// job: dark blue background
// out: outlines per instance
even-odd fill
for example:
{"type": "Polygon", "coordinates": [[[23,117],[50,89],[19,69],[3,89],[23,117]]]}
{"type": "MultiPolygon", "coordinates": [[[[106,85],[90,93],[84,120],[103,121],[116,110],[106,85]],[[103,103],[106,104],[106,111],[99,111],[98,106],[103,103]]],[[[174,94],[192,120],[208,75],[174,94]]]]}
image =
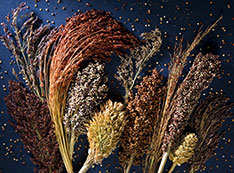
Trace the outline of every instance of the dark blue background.
{"type": "MultiPolygon", "coordinates": [[[[65,0],[61,1],[49,0],[48,2],[41,0],[37,3],[32,0],[26,0],[27,4],[30,8],[30,11],[34,11],[42,21],[43,24],[50,22],[51,26],[58,26],[65,23],[65,19],[79,10],[84,11],[94,8],[110,11],[115,18],[119,20],[138,37],[142,32],[149,31],[158,25],[163,34],[163,45],[160,52],[149,62],[148,70],[156,66],[158,69],[165,68],[163,74],[167,76],[167,71],[164,65],[169,62],[169,56],[173,51],[174,44],[177,37],[184,35],[185,42],[191,43],[202,24],[204,29],[211,24],[221,15],[225,16],[220,23],[201,43],[192,53],[196,55],[199,51],[206,52],[210,51],[221,56],[222,62],[222,66],[221,79],[215,79],[211,86],[205,93],[211,90],[218,91],[222,90],[234,101],[234,63],[232,58],[234,51],[234,1],[218,0],[211,1],[207,0],[195,0],[191,1],[179,0],[124,0],[96,0],[90,1],[82,0],[79,2],[76,0],[65,0]],[[55,13],[54,17],[51,13],[55,13]]],[[[10,52],[0,43],[0,168],[4,173],[25,172],[33,172],[34,167],[29,159],[29,154],[24,150],[22,142],[19,140],[19,136],[8,123],[9,117],[6,112],[6,107],[2,98],[7,94],[7,84],[9,79],[15,79],[11,73],[12,67],[16,67],[13,63],[9,63],[15,58],[11,58],[10,52]]],[[[203,172],[229,172],[233,171],[234,163],[234,118],[228,118],[224,125],[226,132],[224,137],[221,141],[216,156],[208,161],[204,168],[203,172]]],[[[116,155],[112,155],[103,161],[102,166],[96,166],[88,171],[90,172],[104,172],[108,170],[112,172],[120,172],[118,161],[116,155]]],[[[16,7],[23,0],[0,0],[0,22],[6,22],[4,17],[11,9],[16,7]]],[[[77,147],[81,149],[77,158],[76,170],[80,167],[84,161],[87,151],[87,143],[85,136],[81,136],[82,140],[77,147]]],[[[107,64],[107,71],[111,74],[116,73],[116,68],[119,62],[117,58],[113,56],[114,60],[107,64]]],[[[110,87],[112,92],[122,92],[115,87],[117,83],[115,80],[110,87]]],[[[139,167],[133,167],[131,171],[141,172],[139,167]]],[[[183,172],[183,168],[176,167],[176,171],[183,172]]],[[[147,69],[142,74],[147,74],[147,69]]],[[[1,35],[3,30],[0,30],[1,35]]]]}

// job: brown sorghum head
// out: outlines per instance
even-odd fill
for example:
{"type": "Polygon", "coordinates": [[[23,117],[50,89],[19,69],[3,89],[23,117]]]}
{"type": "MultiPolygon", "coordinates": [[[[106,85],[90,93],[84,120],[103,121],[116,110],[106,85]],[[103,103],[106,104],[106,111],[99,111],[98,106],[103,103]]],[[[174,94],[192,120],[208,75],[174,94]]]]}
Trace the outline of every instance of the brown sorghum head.
{"type": "Polygon", "coordinates": [[[127,103],[127,123],[125,129],[121,138],[121,145],[123,150],[120,154],[119,158],[122,165],[124,165],[129,161],[129,157],[133,154],[135,158],[135,164],[139,158],[148,152],[154,129],[160,118],[161,105],[165,94],[165,87],[162,83],[162,77],[157,70],[153,70],[151,75],[144,77],[141,83],[137,87],[137,92],[134,97],[132,95],[127,103]]]}
{"type": "Polygon", "coordinates": [[[46,102],[42,102],[37,96],[30,92],[20,83],[13,81],[9,81],[9,95],[5,96],[5,101],[7,106],[9,115],[14,119],[10,122],[19,133],[21,137],[23,143],[26,150],[30,151],[31,155],[31,159],[33,163],[39,167],[39,172],[46,173],[50,171],[60,173],[63,169],[63,163],[59,152],[58,145],[54,131],[53,124],[51,120],[49,110],[46,102]]]}

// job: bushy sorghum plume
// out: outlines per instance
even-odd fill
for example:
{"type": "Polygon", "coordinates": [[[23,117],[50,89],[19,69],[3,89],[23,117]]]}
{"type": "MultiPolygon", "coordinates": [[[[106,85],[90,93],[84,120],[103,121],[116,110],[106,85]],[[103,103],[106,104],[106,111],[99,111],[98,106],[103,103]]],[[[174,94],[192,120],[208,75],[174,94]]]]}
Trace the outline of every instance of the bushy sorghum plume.
{"type": "Polygon", "coordinates": [[[87,159],[83,166],[79,172],[80,173],[84,173],[94,164],[101,164],[102,160],[105,158],[107,158],[116,147],[119,141],[121,135],[124,129],[126,122],[126,117],[123,103],[115,102],[114,103],[110,100],[108,100],[101,108],[100,112],[96,113],[93,118],[90,122],[87,128],[88,132],[87,134],[89,143],[89,151],[87,159]]]}
{"type": "Polygon", "coordinates": [[[195,149],[195,153],[191,159],[189,161],[188,170],[191,172],[196,172],[207,160],[215,155],[215,150],[218,146],[220,140],[223,133],[219,131],[221,127],[224,119],[231,116],[231,114],[230,110],[234,107],[234,103],[229,101],[229,99],[222,94],[210,94],[207,98],[200,102],[200,103],[196,108],[192,114],[191,119],[189,123],[189,125],[192,129],[197,134],[199,143],[195,149]]]}
{"type": "Polygon", "coordinates": [[[162,83],[163,78],[158,71],[154,69],[151,75],[144,77],[141,83],[137,87],[137,92],[135,97],[130,97],[127,103],[127,116],[128,114],[127,121],[128,119],[125,129],[121,138],[121,145],[123,149],[120,155],[120,160],[121,164],[125,167],[125,172],[129,172],[131,167],[132,163],[136,161],[145,154],[148,153],[150,145],[151,139],[152,141],[153,130],[160,118],[160,113],[163,99],[165,95],[165,91],[166,87],[162,83]]]}
{"type": "Polygon", "coordinates": [[[40,81],[37,73],[39,66],[39,62],[37,58],[37,54],[41,52],[37,49],[43,36],[48,33],[49,29],[49,25],[43,25],[36,29],[35,24],[38,18],[33,12],[28,13],[24,15],[20,16],[20,20],[25,19],[27,20],[23,24],[18,27],[19,16],[22,11],[28,8],[25,3],[21,3],[16,9],[12,10],[11,17],[9,13],[6,18],[11,27],[14,32],[12,34],[9,30],[8,27],[5,23],[1,23],[2,26],[5,33],[4,35],[0,37],[6,47],[10,50],[12,54],[15,58],[19,69],[22,74],[25,81],[28,87],[42,100],[44,100],[43,91],[40,87],[40,81]]]}
{"type": "Polygon", "coordinates": [[[187,133],[189,134],[185,135],[183,139],[178,146],[174,147],[171,152],[169,156],[170,160],[174,163],[173,164],[169,172],[170,173],[173,171],[177,164],[178,166],[182,165],[184,163],[188,162],[188,161],[194,154],[194,149],[195,149],[197,145],[198,139],[195,133],[187,133]]]}
{"type": "Polygon", "coordinates": [[[108,89],[107,83],[108,79],[106,74],[104,70],[104,63],[96,61],[97,62],[90,62],[85,68],[78,72],[75,81],[71,85],[69,89],[68,94],[64,119],[64,124],[66,129],[68,133],[74,132],[77,135],[84,134],[88,133],[85,125],[89,122],[92,116],[94,109],[103,102],[107,95],[108,89]]]}
{"type": "Polygon", "coordinates": [[[5,101],[7,106],[9,115],[12,117],[14,121],[10,122],[19,133],[22,141],[26,150],[30,151],[31,155],[31,159],[33,163],[39,167],[39,173],[46,173],[50,172],[57,173],[62,172],[63,168],[63,163],[59,151],[58,142],[57,144],[56,138],[48,107],[46,102],[41,102],[39,98],[34,94],[30,92],[20,83],[13,81],[9,81],[9,95],[5,96],[5,101]]]}
{"type": "Polygon", "coordinates": [[[117,74],[116,78],[120,81],[125,90],[125,100],[127,100],[128,95],[131,91],[135,83],[137,78],[138,78],[140,73],[146,64],[146,62],[158,52],[162,44],[161,33],[158,28],[156,28],[150,32],[140,34],[142,35],[140,36],[144,39],[142,43],[138,46],[133,49],[130,50],[130,54],[128,55],[129,54],[120,55],[121,64],[118,68],[117,74]]]}
{"type": "Polygon", "coordinates": [[[66,25],[61,25],[56,35],[52,38],[47,46],[47,50],[50,50],[51,45],[55,45],[53,53],[51,56],[51,63],[49,71],[50,72],[49,79],[49,96],[48,103],[53,121],[55,125],[55,133],[59,144],[60,150],[67,172],[71,173],[73,172],[72,159],[72,148],[69,144],[70,140],[71,140],[64,127],[63,122],[64,117],[68,90],[71,83],[84,61],[91,60],[109,60],[109,57],[112,53],[121,54],[124,50],[132,47],[138,43],[138,39],[121,25],[119,22],[112,18],[108,12],[96,10],[90,10],[88,11],[74,16],[68,19],[66,25]]]}
{"type": "MultiPolygon", "coordinates": [[[[158,129],[154,131],[154,134],[153,139],[151,143],[151,151],[149,155],[147,155],[145,163],[145,170],[146,170],[151,173],[154,173],[158,162],[161,157],[162,150],[161,152],[161,150],[165,133],[167,129],[169,121],[171,118],[170,114],[169,116],[171,102],[175,93],[176,87],[179,79],[186,64],[188,56],[189,56],[191,52],[200,42],[217,24],[222,18],[222,16],[217,20],[209,27],[203,32],[199,31],[192,43],[187,45],[187,46],[183,51],[182,38],[179,44],[175,46],[174,52],[172,56],[170,65],[169,66],[169,73],[167,83],[167,88],[166,97],[164,101],[162,114],[158,129]]],[[[165,151],[165,144],[164,146],[164,157],[163,157],[159,168],[158,173],[162,173],[164,165],[165,165],[168,155],[169,147],[167,147],[167,151],[165,151]]]]}
{"type": "Polygon", "coordinates": [[[198,103],[201,94],[209,85],[212,81],[214,77],[218,74],[221,63],[218,56],[211,54],[202,55],[200,52],[195,58],[194,62],[189,71],[189,72],[183,81],[179,86],[176,92],[172,102],[171,107],[169,114],[171,117],[167,130],[164,137],[164,147],[169,144],[173,145],[174,141],[180,136],[187,124],[188,119],[189,119],[191,114],[198,103]]]}

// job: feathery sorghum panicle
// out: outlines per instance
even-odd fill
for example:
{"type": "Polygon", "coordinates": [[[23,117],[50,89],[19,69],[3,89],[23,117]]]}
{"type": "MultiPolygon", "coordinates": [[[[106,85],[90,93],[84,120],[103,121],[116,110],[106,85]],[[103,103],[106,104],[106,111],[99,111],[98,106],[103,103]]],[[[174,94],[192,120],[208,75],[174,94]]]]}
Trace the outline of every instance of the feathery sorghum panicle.
{"type": "Polygon", "coordinates": [[[38,97],[24,88],[22,84],[14,81],[9,81],[9,95],[5,96],[5,101],[7,106],[9,115],[13,118],[14,122],[10,122],[19,133],[22,141],[26,150],[30,151],[31,155],[31,159],[33,163],[39,167],[39,173],[45,173],[52,172],[57,173],[62,172],[63,168],[63,163],[59,151],[58,145],[54,131],[53,124],[50,116],[48,107],[46,102],[42,103],[38,97]]]}
{"type": "Polygon", "coordinates": [[[198,139],[195,133],[189,133],[185,135],[183,139],[178,146],[175,146],[172,150],[169,156],[170,160],[174,163],[173,164],[169,172],[170,173],[173,171],[177,164],[179,166],[188,161],[194,154],[194,149],[195,149],[197,145],[198,139]]]}
{"type": "Polygon", "coordinates": [[[162,101],[165,95],[165,87],[162,83],[162,77],[157,70],[154,69],[151,75],[144,77],[142,82],[137,87],[137,92],[135,97],[131,97],[127,103],[127,111],[128,116],[127,120],[127,124],[121,138],[121,145],[123,149],[120,155],[120,160],[121,164],[125,167],[129,165],[129,170],[132,163],[128,162],[133,162],[137,163],[136,161],[142,156],[147,153],[149,148],[152,137],[153,132],[155,125],[160,118],[160,114],[162,101]]]}
{"type": "Polygon", "coordinates": [[[20,16],[20,20],[25,19],[22,25],[18,25],[19,16],[22,11],[27,9],[26,3],[21,3],[16,9],[12,10],[11,17],[9,13],[6,17],[7,21],[13,29],[14,33],[10,32],[7,25],[1,22],[1,24],[5,33],[3,36],[0,36],[0,40],[2,40],[5,46],[11,51],[12,55],[16,58],[16,62],[20,71],[22,72],[23,78],[28,86],[42,101],[44,100],[43,91],[40,87],[40,81],[37,75],[37,71],[39,67],[39,63],[36,57],[39,52],[37,48],[40,43],[41,39],[48,31],[49,25],[41,25],[39,28],[35,29],[35,24],[39,18],[32,13],[34,12],[30,12],[24,15],[20,16]]]}
{"type": "Polygon", "coordinates": [[[229,102],[229,99],[222,94],[210,94],[207,98],[200,102],[200,103],[196,108],[193,113],[189,122],[189,125],[192,129],[197,134],[199,143],[195,149],[195,153],[191,159],[189,161],[188,170],[191,172],[195,172],[210,158],[214,156],[215,152],[215,150],[218,146],[220,140],[223,133],[219,131],[221,127],[224,119],[231,116],[231,114],[230,110],[234,107],[234,103],[233,102],[229,102]]]}
{"type": "Polygon", "coordinates": [[[85,163],[79,173],[84,173],[94,164],[100,164],[104,158],[108,157],[111,153],[116,147],[119,141],[121,135],[124,129],[126,122],[126,120],[124,106],[122,103],[116,102],[113,103],[110,99],[101,108],[100,112],[96,113],[87,128],[88,132],[87,134],[90,148],[89,147],[89,151],[87,159],[85,163]]]}
{"type": "Polygon", "coordinates": [[[183,131],[192,112],[197,104],[201,94],[209,85],[212,81],[214,77],[218,74],[221,63],[218,56],[210,54],[202,55],[200,52],[195,58],[194,62],[189,72],[183,81],[179,86],[174,96],[171,104],[171,108],[169,114],[171,116],[171,120],[169,122],[168,128],[165,134],[164,139],[164,150],[168,144],[173,145],[174,141],[180,136],[183,131]]]}
{"type": "Polygon", "coordinates": [[[135,83],[137,78],[138,78],[140,73],[146,64],[148,60],[156,54],[159,50],[162,44],[161,33],[158,28],[156,28],[150,32],[140,34],[143,39],[142,43],[138,46],[133,49],[130,50],[130,54],[128,56],[127,54],[119,56],[121,61],[121,63],[118,69],[116,78],[120,81],[125,90],[125,99],[127,102],[127,98],[129,93],[132,89],[135,83]]]}
{"type": "Polygon", "coordinates": [[[108,79],[106,74],[104,70],[104,63],[96,61],[97,62],[90,62],[85,68],[78,72],[75,81],[71,85],[69,89],[68,94],[65,113],[64,118],[64,124],[68,134],[74,132],[77,138],[81,134],[86,134],[87,130],[85,125],[90,121],[92,115],[95,108],[103,102],[107,95],[108,89],[107,83],[108,79]]]}
{"type": "Polygon", "coordinates": [[[90,10],[88,11],[74,16],[68,19],[66,25],[62,25],[56,35],[49,42],[46,52],[51,49],[51,45],[56,45],[51,58],[51,63],[49,71],[50,72],[49,79],[49,98],[48,103],[52,119],[55,125],[55,133],[59,144],[60,150],[67,172],[71,173],[73,172],[72,159],[73,145],[68,144],[72,141],[64,128],[63,121],[64,117],[68,90],[71,83],[84,61],[91,60],[110,60],[109,56],[113,53],[120,54],[126,49],[130,48],[139,43],[137,38],[127,30],[117,21],[110,16],[110,13],[104,11],[94,10],[90,10]]]}

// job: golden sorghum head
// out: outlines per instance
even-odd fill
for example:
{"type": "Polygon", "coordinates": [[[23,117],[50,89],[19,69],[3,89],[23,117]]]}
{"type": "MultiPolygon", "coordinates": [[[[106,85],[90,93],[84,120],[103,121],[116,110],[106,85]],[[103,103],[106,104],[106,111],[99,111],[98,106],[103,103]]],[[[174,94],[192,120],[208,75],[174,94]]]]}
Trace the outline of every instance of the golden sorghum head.
{"type": "Polygon", "coordinates": [[[169,156],[170,160],[172,161],[178,165],[180,165],[188,161],[194,154],[194,150],[196,146],[198,139],[195,133],[190,133],[186,135],[182,141],[179,146],[174,149],[169,156]]]}
{"type": "Polygon", "coordinates": [[[125,125],[126,122],[124,106],[122,103],[114,102],[114,103],[110,100],[109,100],[104,104],[106,105],[102,106],[100,112],[96,113],[88,126],[88,134],[87,134],[90,147],[89,151],[89,155],[93,155],[95,164],[96,163],[101,163],[104,158],[108,157],[115,148],[118,142],[125,125]]]}

